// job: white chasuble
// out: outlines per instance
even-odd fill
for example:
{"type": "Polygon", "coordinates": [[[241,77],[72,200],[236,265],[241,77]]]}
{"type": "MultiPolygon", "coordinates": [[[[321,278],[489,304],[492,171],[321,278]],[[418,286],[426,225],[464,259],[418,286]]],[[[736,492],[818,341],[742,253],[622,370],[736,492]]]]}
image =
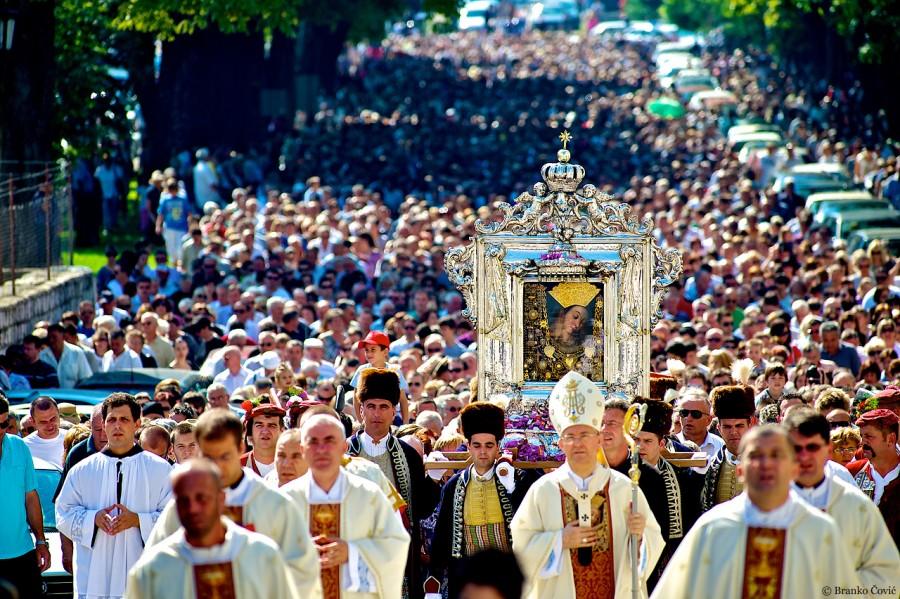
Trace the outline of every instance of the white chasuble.
{"type": "Polygon", "coordinates": [[[807,504],[792,491],[786,504],[769,512],[763,512],[754,506],[744,493],[731,500],[716,506],[701,516],[685,537],[673,556],[653,592],[652,599],[707,599],[741,598],[744,584],[748,528],[757,527],[784,530],[784,559],[779,594],[782,599],[818,596],[823,588],[854,587],[858,584],[858,578],[843,543],[837,526],[831,517],[807,504]]]}
{"type": "Polygon", "coordinates": [[[410,538],[400,520],[396,516],[392,505],[380,488],[371,482],[341,469],[341,473],[332,488],[327,493],[314,482],[311,471],[281,488],[292,498],[308,519],[311,504],[340,503],[340,538],[348,543],[348,562],[340,567],[341,599],[400,598],[410,538]]]}
{"type": "MultiPolygon", "coordinates": [[[[624,475],[598,464],[592,476],[579,484],[573,479],[570,468],[566,464],[542,477],[530,487],[511,523],[512,547],[525,573],[527,589],[524,596],[528,599],[574,599],[575,587],[570,551],[562,548],[562,533],[564,528],[561,487],[574,497],[580,496],[579,491],[587,491],[588,497],[603,490],[608,480],[616,597],[631,597],[632,577],[629,541],[626,525],[627,512],[632,498],[631,481],[624,475]]],[[[643,493],[638,489],[638,511],[646,517],[646,524],[640,547],[638,569],[641,588],[637,590],[642,598],[647,596],[646,582],[664,548],[660,527],[648,505],[643,493]]]]}
{"type": "Polygon", "coordinates": [[[896,586],[900,578],[900,554],[877,506],[853,484],[847,484],[844,480],[826,476],[820,488],[809,491],[797,487],[799,496],[818,509],[826,511],[836,522],[841,534],[840,538],[860,579],[861,585],[866,588],[896,586]]]}
{"type": "MultiPolygon", "coordinates": [[[[248,530],[258,532],[271,539],[277,544],[288,567],[293,581],[302,597],[313,599],[320,597],[318,554],[313,544],[309,532],[306,514],[301,512],[288,496],[268,486],[264,481],[245,467],[243,478],[234,488],[226,488],[226,511],[232,515],[240,515],[240,525],[248,530]]],[[[148,541],[148,545],[155,545],[171,535],[181,527],[173,501],[166,506],[148,541]]]]}
{"type": "Polygon", "coordinates": [[[266,536],[248,531],[223,517],[226,528],[225,543],[209,548],[195,548],[187,542],[182,529],[147,550],[128,575],[127,599],[202,599],[209,597],[248,599],[307,599],[296,588],[278,546],[266,536]],[[215,576],[197,575],[212,572],[215,576]]]}
{"type": "Polygon", "coordinates": [[[74,541],[74,595],[79,598],[102,599],[124,596],[127,572],[141,555],[153,527],[170,498],[171,491],[169,481],[170,465],[159,457],[137,447],[121,458],[103,451],[92,455],[75,466],[68,475],[55,504],[58,530],[74,541]],[[138,515],[140,527],[128,529],[111,536],[94,525],[98,511],[119,503],[138,515]]]}

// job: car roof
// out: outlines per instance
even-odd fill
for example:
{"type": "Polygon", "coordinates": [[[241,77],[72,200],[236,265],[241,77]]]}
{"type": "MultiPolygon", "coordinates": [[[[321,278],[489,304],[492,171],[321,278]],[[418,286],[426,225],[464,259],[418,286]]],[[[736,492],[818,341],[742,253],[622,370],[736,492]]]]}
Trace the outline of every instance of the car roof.
{"type": "Polygon", "coordinates": [[[896,216],[900,217],[900,212],[892,208],[887,208],[883,209],[863,209],[848,211],[837,216],[845,221],[859,221],[872,220],[896,215],[896,216]]]}
{"type": "Polygon", "coordinates": [[[22,405],[27,405],[41,396],[50,396],[59,403],[71,403],[77,406],[85,405],[92,406],[100,404],[108,395],[110,391],[87,389],[81,389],[43,388],[45,389],[12,390],[4,392],[11,406],[22,405]]]}
{"type": "Polygon", "coordinates": [[[198,383],[212,382],[210,378],[202,375],[197,371],[181,370],[165,368],[138,368],[140,369],[121,370],[97,373],[79,382],[77,389],[88,389],[133,391],[138,390],[150,391],[161,381],[165,379],[174,379],[178,381],[183,390],[191,387],[198,383]]]}
{"type": "Polygon", "coordinates": [[[745,133],[740,133],[731,137],[730,140],[732,143],[737,142],[760,141],[771,141],[776,142],[783,141],[783,137],[780,132],[762,130],[764,131],[756,131],[745,133]]]}
{"type": "Polygon", "coordinates": [[[894,227],[879,227],[875,228],[869,228],[859,229],[851,233],[851,237],[855,236],[865,238],[870,240],[879,239],[900,239],[900,228],[894,227]]]}
{"type": "Polygon", "coordinates": [[[801,164],[791,167],[788,172],[792,174],[847,174],[846,166],[834,163],[811,163],[809,164],[801,164]]]}
{"type": "Polygon", "coordinates": [[[870,193],[866,191],[847,190],[845,191],[819,192],[819,193],[810,194],[807,199],[808,203],[812,203],[824,201],[848,201],[872,199],[878,199],[870,193]]]}

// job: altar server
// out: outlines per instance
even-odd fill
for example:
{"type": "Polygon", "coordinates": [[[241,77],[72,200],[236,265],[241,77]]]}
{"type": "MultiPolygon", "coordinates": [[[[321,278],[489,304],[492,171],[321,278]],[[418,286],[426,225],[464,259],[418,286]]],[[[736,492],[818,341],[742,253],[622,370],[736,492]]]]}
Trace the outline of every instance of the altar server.
{"type": "Polygon", "coordinates": [[[102,414],[107,440],[106,448],[77,464],[69,473],[56,502],[57,525],[60,532],[72,540],[74,547],[74,596],[80,598],[110,598],[124,596],[127,573],[141,555],[153,527],[170,498],[169,463],[154,454],[144,451],[135,442],[135,433],[141,418],[141,407],[132,395],[116,392],[103,401],[102,414]]]}

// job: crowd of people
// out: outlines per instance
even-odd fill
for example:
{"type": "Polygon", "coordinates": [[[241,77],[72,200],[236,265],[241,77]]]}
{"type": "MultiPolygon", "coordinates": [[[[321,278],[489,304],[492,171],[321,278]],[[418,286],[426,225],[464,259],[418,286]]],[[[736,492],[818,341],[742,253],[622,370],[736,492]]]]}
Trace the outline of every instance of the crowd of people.
{"type": "Polygon", "coordinates": [[[184,390],[176,380],[162,381],[153,394],[112,394],[85,424],[48,391],[19,422],[0,400],[3,476],[9,459],[22,479],[5,499],[19,535],[0,543],[0,573],[31,594],[37,570],[49,564],[28,455],[44,458],[64,471],[55,507],[77,596],[155,597],[230,592],[236,596],[419,597],[426,591],[464,597],[466,588],[494,587],[496,597],[561,597],[628,596],[637,567],[640,592],[668,598],[707,589],[710,597],[740,596],[742,580],[791,596],[807,596],[810,588],[897,585],[900,490],[898,447],[900,264],[880,241],[852,253],[813,220],[794,190],[774,191],[772,173],[800,161],[841,163],[876,195],[900,201],[896,148],[886,141],[884,118],[861,111],[862,91],[853,81],[830,86],[784,71],[762,52],[703,48],[700,58],[741,101],[734,112],[693,111],[677,120],[659,119],[645,107],[664,93],[651,63],[652,47],[609,37],[535,31],[514,35],[471,33],[387,38],[380,46],[350,49],[341,60],[343,80],[338,96],[301,121],[282,143],[277,160],[255,159],[253,170],[217,169],[206,150],[151,176],[144,197],[146,240],[128,248],[108,248],[108,262],[97,274],[97,294],[54,322],[43,322],[2,356],[1,388],[67,389],[96,373],[152,366],[197,371],[209,379],[204,392],[184,390]],[[648,400],[648,421],[631,450],[621,429],[629,404],[591,399],[582,417],[569,421],[558,414],[567,383],[592,399],[600,393],[590,382],[566,375],[548,402],[566,464],[543,476],[501,460],[504,410],[477,400],[477,334],[443,266],[447,249],[467,243],[477,219],[492,219],[496,204],[531,188],[562,127],[573,129],[572,154],[596,185],[654,219],[658,244],[683,253],[684,275],[665,297],[663,318],[652,332],[652,370],[666,374],[648,400]],[[743,164],[722,135],[741,116],[780,125],[797,152],[743,164]],[[458,473],[423,466],[457,450],[469,450],[473,463],[458,473]],[[627,473],[633,454],[641,457],[641,503],[632,507],[627,473]],[[705,451],[707,466],[673,467],[664,452],[705,451]],[[630,535],[641,538],[642,567],[628,556],[630,535]],[[490,573],[496,567],[522,573],[499,582],[490,573]]]}

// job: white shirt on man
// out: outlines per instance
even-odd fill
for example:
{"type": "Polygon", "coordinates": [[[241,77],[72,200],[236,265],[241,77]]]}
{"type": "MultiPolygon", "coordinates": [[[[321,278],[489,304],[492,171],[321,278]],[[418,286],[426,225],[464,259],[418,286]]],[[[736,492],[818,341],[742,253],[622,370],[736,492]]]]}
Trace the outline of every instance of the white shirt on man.
{"type": "Polygon", "coordinates": [[[105,372],[123,370],[129,370],[142,367],[142,363],[139,355],[131,349],[126,347],[122,353],[116,356],[112,350],[108,350],[104,355],[102,363],[102,371],[105,372]]]}
{"type": "Polygon", "coordinates": [[[63,467],[62,456],[64,449],[63,443],[65,436],[64,431],[60,430],[57,436],[51,439],[45,439],[39,436],[37,431],[26,436],[23,440],[31,453],[32,457],[40,458],[61,468],[63,467]]]}
{"type": "Polygon", "coordinates": [[[232,374],[229,369],[224,370],[214,377],[213,382],[224,385],[230,396],[238,389],[243,386],[244,382],[252,373],[251,371],[242,366],[237,374],[232,374]]]}

